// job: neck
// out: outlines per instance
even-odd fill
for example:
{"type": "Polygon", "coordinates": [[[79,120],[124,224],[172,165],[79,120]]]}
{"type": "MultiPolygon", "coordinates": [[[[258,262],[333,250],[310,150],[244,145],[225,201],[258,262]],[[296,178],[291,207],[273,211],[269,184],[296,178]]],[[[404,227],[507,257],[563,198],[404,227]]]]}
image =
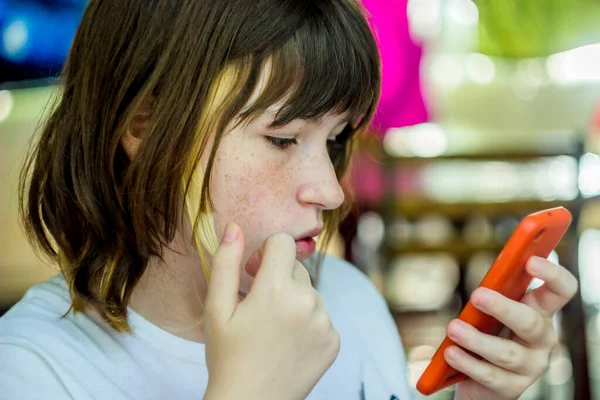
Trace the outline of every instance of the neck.
{"type": "Polygon", "coordinates": [[[130,301],[129,307],[146,319],[160,328],[184,339],[200,342],[204,342],[203,330],[200,324],[203,320],[204,310],[203,306],[206,295],[206,286],[202,267],[198,253],[184,238],[182,234],[178,231],[168,247],[163,248],[163,259],[151,259],[145,272],[133,291],[130,301]]]}

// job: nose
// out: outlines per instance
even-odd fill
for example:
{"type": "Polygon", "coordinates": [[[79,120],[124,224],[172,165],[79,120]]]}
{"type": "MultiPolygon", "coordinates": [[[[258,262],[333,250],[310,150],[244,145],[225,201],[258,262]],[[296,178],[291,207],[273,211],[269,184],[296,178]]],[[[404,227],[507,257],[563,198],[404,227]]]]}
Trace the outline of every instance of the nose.
{"type": "Polygon", "coordinates": [[[313,159],[310,166],[306,165],[305,169],[308,173],[305,182],[298,187],[298,201],[303,204],[308,205],[312,205],[324,210],[329,210],[338,208],[343,204],[345,196],[339,182],[332,164],[328,156],[318,161],[313,159]]]}

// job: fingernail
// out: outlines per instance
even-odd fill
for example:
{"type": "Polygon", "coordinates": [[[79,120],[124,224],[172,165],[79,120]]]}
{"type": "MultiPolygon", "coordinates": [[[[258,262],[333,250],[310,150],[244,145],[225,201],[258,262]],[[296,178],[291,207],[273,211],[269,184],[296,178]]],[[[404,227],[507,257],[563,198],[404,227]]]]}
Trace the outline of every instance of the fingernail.
{"type": "Polygon", "coordinates": [[[534,256],[535,257],[531,257],[529,261],[531,272],[541,272],[544,267],[544,261],[542,258],[534,256]]]}
{"type": "Polygon", "coordinates": [[[445,357],[450,360],[457,360],[458,358],[457,349],[453,347],[449,347],[445,352],[445,357]]]}
{"type": "Polygon", "coordinates": [[[225,230],[222,241],[229,243],[233,242],[237,238],[238,232],[237,226],[236,225],[232,223],[228,223],[225,229],[225,230]]]}
{"type": "Polygon", "coordinates": [[[479,290],[478,288],[478,293],[475,300],[475,306],[480,307],[484,307],[489,305],[492,300],[492,296],[493,296],[490,289],[484,288],[480,288],[479,290]]]}
{"type": "Polygon", "coordinates": [[[454,339],[459,339],[463,336],[465,331],[464,328],[463,322],[459,320],[455,320],[449,330],[449,336],[454,339]]]}

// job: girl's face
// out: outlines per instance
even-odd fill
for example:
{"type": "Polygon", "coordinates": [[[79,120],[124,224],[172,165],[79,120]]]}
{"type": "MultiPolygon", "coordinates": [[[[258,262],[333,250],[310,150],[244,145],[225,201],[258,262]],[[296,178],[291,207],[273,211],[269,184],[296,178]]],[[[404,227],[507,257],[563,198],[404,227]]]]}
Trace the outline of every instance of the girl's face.
{"type": "MultiPolygon", "coordinates": [[[[242,124],[224,136],[216,154],[211,179],[210,189],[214,207],[214,220],[216,233],[220,239],[227,222],[234,222],[241,227],[245,238],[244,263],[251,256],[269,235],[278,232],[287,233],[297,241],[297,259],[302,260],[311,256],[314,251],[314,242],[308,238],[316,236],[323,226],[322,210],[335,209],[343,203],[344,195],[337,178],[328,151],[327,142],[334,139],[347,126],[347,116],[336,114],[329,114],[316,121],[296,120],[284,127],[273,129],[268,127],[275,115],[267,112],[248,125],[242,124]]],[[[250,279],[243,268],[242,291],[248,291],[250,279]]]]}

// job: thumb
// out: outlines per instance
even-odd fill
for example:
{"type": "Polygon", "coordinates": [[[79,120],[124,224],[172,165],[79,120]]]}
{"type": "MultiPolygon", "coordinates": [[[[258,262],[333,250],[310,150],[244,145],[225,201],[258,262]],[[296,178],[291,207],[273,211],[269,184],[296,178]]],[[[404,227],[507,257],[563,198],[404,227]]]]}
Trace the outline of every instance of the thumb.
{"type": "Polygon", "coordinates": [[[206,312],[208,316],[226,319],[230,318],[235,310],[239,301],[238,294],[239,290],[240,268],[243,256],[244,242],[243,234],[240,228],[234,223],[229,223],[226,227],[223,237],[212,259],[211,272],[211,278],[208,286],[206,302],[206,312]]]}

